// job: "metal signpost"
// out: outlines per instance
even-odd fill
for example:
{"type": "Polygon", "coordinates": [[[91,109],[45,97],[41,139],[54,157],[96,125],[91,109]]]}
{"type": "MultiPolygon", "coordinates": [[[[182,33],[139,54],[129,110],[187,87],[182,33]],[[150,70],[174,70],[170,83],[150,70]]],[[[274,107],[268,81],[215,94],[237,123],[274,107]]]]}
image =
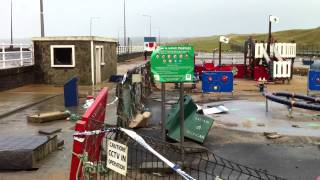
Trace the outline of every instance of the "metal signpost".
{"type": "Polygon", "coordinates": [[[180,83],[180,141],[182,157],[182,161],[184,158],[183,146],[184,140],[184,86],[183,82],[192,82],[194,78],[194,50],[192,46],[160,46],[151,54],[151,71],[154,77],[155,81],[162,83],[161,89],[162,93],[162,111],[161,115],[162,131],[162,137],[164,138],[166,137],[165,132],[165,83],[180,83]]]}
{"type": "Polygon", "coordinates": [[[226,43],[227,45],[229,42],[229,38],[228,38],[224,36],[220,36],[219,39],[219,66],[223,65],[221,63],[221,55],[222,47],[222,43],[226,43]]]}

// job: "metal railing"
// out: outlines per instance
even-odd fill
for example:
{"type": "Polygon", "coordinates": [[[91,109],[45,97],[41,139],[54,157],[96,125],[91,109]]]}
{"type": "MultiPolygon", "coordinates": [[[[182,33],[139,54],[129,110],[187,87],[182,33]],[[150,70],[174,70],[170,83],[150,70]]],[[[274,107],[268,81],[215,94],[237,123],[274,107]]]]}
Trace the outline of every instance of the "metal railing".
{"type": "Polygon", "coordinates": [[[118,46],[117,49],[117,55],[127,54],[136,53],[143,52],[144,50],[144,46],[118,46]]]}
{"type": "Polygon", "coordinates": [[[4,44],[0,44],[0,69],[7,69],[21,67],[26,66],[30,66],[34,65],[33,54],[33,46],[29,44],[6,44],[2,43],[4,44]]]}

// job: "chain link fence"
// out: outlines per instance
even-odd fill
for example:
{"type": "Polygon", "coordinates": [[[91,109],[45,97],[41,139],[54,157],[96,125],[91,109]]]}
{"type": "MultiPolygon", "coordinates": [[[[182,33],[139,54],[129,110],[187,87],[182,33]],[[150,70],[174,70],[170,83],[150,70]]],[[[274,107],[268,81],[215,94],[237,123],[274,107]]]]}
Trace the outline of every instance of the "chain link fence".
{"type": "MultiPolygon", "coordinates": [[[[267,172],[248,167],[223,158],[211,152],[204,149],[188,147],[184,147],[185,156],[183,161],[181,158],[181,150],[179,146],[165,142],[146,136],[142,136],[146,142],[148,144],[154,149],[175,164],[179,165],[179,167],[195,179],[204,180],[251,180],[282,180],[282,178],[269,174],[267,172]]],[[[109,169],[99,174],[98,179],[104,180],[105,179],[110,179],[114,180],[119,179],[137,179],[141,180],[160,179],[184,179],[173,171],[173,170],[157,157],[138,143],[133,139],[122,132],[118,131],[119,132],[109,132],[105,137],[102,149],[101,160],[100,164],[104,167],[106,167],[108,153],[106,145],[108,140],[111,139],[126,145],[128,146],[128,170],[126,176],[120,174],[109,169]]]]}

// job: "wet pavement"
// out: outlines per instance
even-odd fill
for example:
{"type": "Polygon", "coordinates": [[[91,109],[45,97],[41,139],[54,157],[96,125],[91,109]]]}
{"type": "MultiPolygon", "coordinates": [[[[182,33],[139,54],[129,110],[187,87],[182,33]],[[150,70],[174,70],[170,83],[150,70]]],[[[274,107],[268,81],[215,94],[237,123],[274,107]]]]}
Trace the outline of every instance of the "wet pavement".
{"type": "MultiPolygon", "coordinates": [[[[11,136],[20,135],[38,135],[38,131],[43,128],[62,128],[61,132],[57,133],[59,139],[64,139],[64,148],[56,151],[50,154],[43,160],[37,164],[38,170],[30,171],[0,171],[0,180],[19,180],[22,178],[25,180],[31,180],[35,179],[42,180],[65,180],[69,179],[70,167],[70,163],[72,152],[72,148],[74,128],[75,122],[64,120],[49,122],[39,124],[27,122],[26,116],[36,114],[42,112],[62,111],[67,110],[80,116],[86,111],[82,106],[87,95],[95,95],[104,87],[108,87],[109,90],[107,103],[110,103],[115,100],[115,91],[116,83],[103,83],[96,86],[79,86],[79,107],[65,108],[64,106],[63,87],[58,86],[33,84],[6,91],[0,92],[0,99],[1,103],[0,108],[0,115],[2,114],[5,116],[0,117],[0,135],[7,135],[11,136]],[[20,107],[20,109],[16,112],[7,113],[20,107]]],[[[107,105],[105,122],[108,124],[116,125],[117,116],[116,115],[116,111],[117,103],[107,105]]],[[[135,65],[135,61],[131,61],[119,66],[118,68],[118,72],[124,72],[135,65]]],[[[137,62],[144,62],[142,59],[137,62]]]]}
{"type": "Polygon", "coordinates": [[[320,137],[320,113],[318,112],[305,110],[297,108],[293,108],[292,118],[289,117],[289,112],[286,106],[270,101],[268,101],[269,107],[268,112],[266,112],[266,106],[264,101],[258,101],[237,100],[233,101],[228,101],[218,103],[222,104],[229,109],[228,113],[223,114],[209,115],[216,120],[215,123],[226,128],[237,130],[259,133],[268,132],[277,132],[282,135],[299,136],[303,136],[320,137]]]}
{"type": "MultiPolygon", "coordinates": [[[[213,116],[215,121],[203,145],[212,151],[225,158],[257,169],[267,169],[270,173],[290,179],[314,179],[320,174],[319,143],[320,129],[319,125],[320,119],[317,112],[294,109],[293,119],[287,118],[288,112],[285,106],[274,103],[269,103],[269,112],[265,113],[265,101],[258,91],[255,81],[235,80],[235,94],[207,94],[202,97],[199,84],[197,89],[192,94],[190,89],[186,92],[193,95],[194,100],[198,103],[216,102],[220,104],[223,103],[231,112],[213,116]],[[281,133],[284,137],[274,140],[269,140],[262,135],[264,131],[275,131],[281,133]],[[300,126],[300,128],[292,127],[293,123],[300,126]]],[[[31,134],[38,134],[38,130],[44,127],[53,127],[62,129],[57,138],[65,140],[65,144],[63,149],[50,154],[45,160],[39,162],[39,169],[35,171],[0,172],[0,180],[13,180],[22,178],[26,180],[37,179],[69,179],[69,174],[72,145],[72,138],[74,122],[63,120],[40,124],[27,123],[26,116],[31,114],[65,109],[63,104],[62,87],[43,85],[30,85],[0,93],[0,99],[2,103],[0,107],[0,114],[21,106],[27,106],[18,112],[0,118],[0,135],[31,134]],[[56,96],[36,104],[30,104],[52,96],[56,96]]],[[[160,115],[160,92],[156,91],[150,96],[147,105],[152,113],[152,117],[149,123],[151,127],[138,131],[157,137],[160,131],[159,127],[160,115]]],[[[288,90],[296,92],[306,92],[306,77],[295,76],[291,83],[282,85],[276,84],[268,85],[268,91],[283,91],[288,90]]],[[[95,87],[79,87],[80,93],[82,97],[99,92],[100,88],[107,86],[109,89],[108,104],[115,99],[115,84],[105,83],[95,87]]],[[[142,58],[118,64],[118,74],[123,74],[128,69],[145,62],[142,58]]],[[[106,123],[116,125],[116,109],[117,103],[107,106],[106,123]]],[[[178,100],[178,92],[173,90],[173,85],[168,85],[167,101],[166,108],[168,113],[172,102],[178,100]]],[[[85,110],[80,106],[68,110],[81,115],[85,110]]],[[[79,105],[82,105],[85,99],[81,97],[79,105]]]]}
{"type": "Polygon", "coordinates": [[[319,139],[304,137],[299,137],[287,136],[279,139],[273,140],[266,139],[262,134],[239,131],[222,128],[214,126],[209,135],[204,145],[217,154],[225,158],[244,165],[258,169],[267,170],[268,173],[292,180],[315,180],[320,174],[319,168],[320,166],[320,145],[314,143],[319,142],[319,139]]]}
{"type": "MultiPolygon", "coordinates": [[[[211,94],[199,94],[201,85],[198,84],[196,90],[187,89],[186,94],[192,95],[194,101],[201,105],[205,103],[223,104],[229,109],[229,113],[213,115],[214,123],[203,145],[211,151],[224,158],[256,169],[266,170],[270,173],[288,179],[300,180],[303,179],[316,179],[320,174],[319,168],[320,166],[320,112],[318,112],[294,108],[292,114],[293,118],[288,117],[288,110],[286,106],[269,101],[269,110],[266,114],[265,99],[259,92],[255,81],[240,80],[236,80],[235,90],[235,94],[225,93],[219,94],[215,93],[211,94]],[[271,140],[266,138],[263,134],[265,132],[277,132],[283,136],[281,138],[271,140]]],[[[160,132],[161,97],[159,91],[152,94],[146,104],[152,113],[150,127],[139,131],[154,137],[157,137],[160,132]]],[[[305,91],[304,87],[299,86],[305,84],[306,78],[297,76],[292,80],[290,84],[268,84],[268,90],[273,91],[284,91],[288,90],[301,93],[305,91]]],[[[177,100],[179,95],[178,91],[174,90],[173,85],[168,83],[166,97],[166,115],[170,109],[172,101],[177,100]]],[[[187,139],[188,145],[197,146],[198,144],[187,139]]]]}

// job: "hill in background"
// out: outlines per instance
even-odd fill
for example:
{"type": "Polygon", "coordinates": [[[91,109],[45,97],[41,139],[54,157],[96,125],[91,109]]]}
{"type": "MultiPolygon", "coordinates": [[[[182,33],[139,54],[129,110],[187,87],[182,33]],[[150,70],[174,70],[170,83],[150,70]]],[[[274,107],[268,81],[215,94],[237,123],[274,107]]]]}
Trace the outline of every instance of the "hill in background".
{"type": "MultiPolygon", "coordinates": [[[[285,42],[296,41],[298,48],[316,48],[320,49],[320,27],[312,29],[305,29],[287,30],[283,31],[273,32],[272,35],[278,42],[285,42]]],[[[178,41],[173,44],[188,44],[193,45],[196,51],[208,52],[212,52],[213,50],[218,48],[218,42],[219,36],[211,36],[207,37],[201,37],[189,38],[178,41]]],[[[268,36],[267,34],[230,34],[224,35],[230,38],[230,44],[223,44],[222,49],[225,51],[234,50],[238,47],[243,46],[245,40],[250,36],[252,36],[254,40],[261,41],[266,41],[268,36]]]]}

